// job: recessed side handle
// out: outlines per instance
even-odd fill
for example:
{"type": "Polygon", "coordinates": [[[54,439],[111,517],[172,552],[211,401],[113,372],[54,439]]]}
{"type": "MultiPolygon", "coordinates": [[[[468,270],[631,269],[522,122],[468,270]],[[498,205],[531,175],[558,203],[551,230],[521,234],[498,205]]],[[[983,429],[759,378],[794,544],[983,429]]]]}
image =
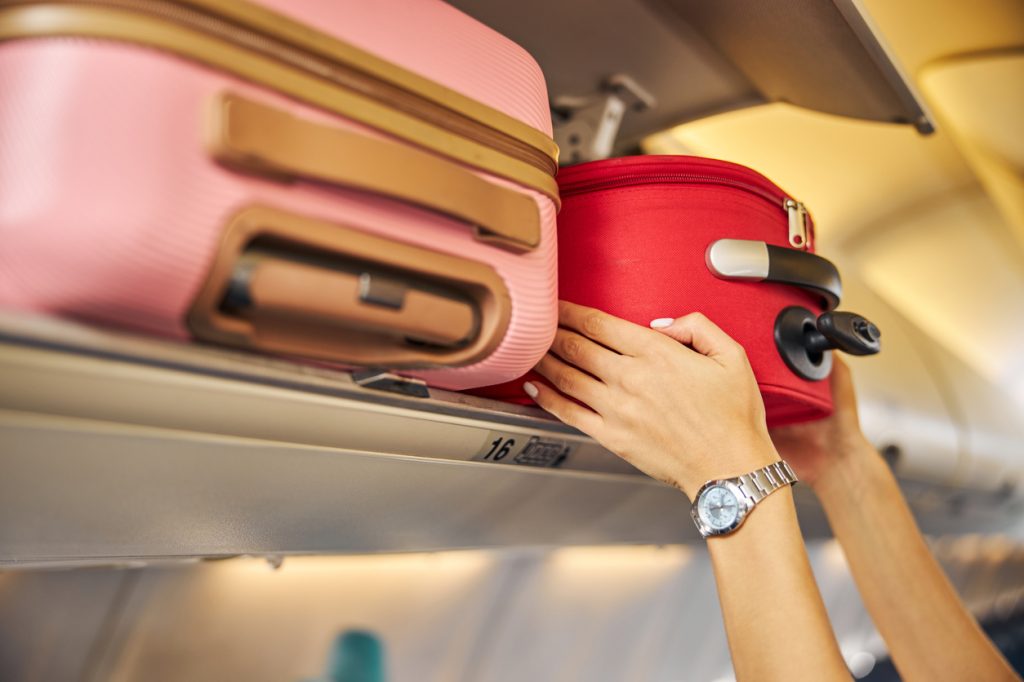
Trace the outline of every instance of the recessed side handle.
{"type": "Polygon", "coordinates": [[[534,250],[540,244],[541,230],[538,206],[530,196],[487,181],[454,163],[425,152],[387,140],[361,135],[334,126],[297,117],[284,110],[229,93],[222,93],[214,100],[207,138],[208,151],[220,163],[231,168],[281,181],[305,180],[377,194],[453,218],[470,226],[479,240],[518,252],[534,250]]]}
{"type": "Polygon", "coordinates": [[[293,257],[254,250],[241,257],[235,267],[225,300],[225,306],[236,314],[256,324],[258,331],[266,335],[272,325],[300,325],[319,330],[322,336],[343,335],[349,330],[394,339],[397,344],[406,341],[443,347],[455,347],[471,342],[479,325],[473,302],[466,297],[424,290],[392,278],[365,270],[341,270],[293,257]]]}
{"type": "Polygon", "coordinates": [[[706,252],[706,265],[716,277],[728,280],[769,282],[797,286],[823,297],[827,311],[835,309],[840,302],[842,290],[840,275],[834,264],[822,257],[811,253],[768,244],[762,241],[729,239],[722,239],[711,243],[706,252]]]}
{"type": "Polygon", "coordinates": [[[207,277],[188,314],[188,327],[197,338],[232,346],[369,367],[400,369],[467,366],[484,359],[500,345],[511,319],[511,297],[499,273],[480,262],[392,240],[339,224],[262,206],[246,207],[229,220],[207,277]]]}

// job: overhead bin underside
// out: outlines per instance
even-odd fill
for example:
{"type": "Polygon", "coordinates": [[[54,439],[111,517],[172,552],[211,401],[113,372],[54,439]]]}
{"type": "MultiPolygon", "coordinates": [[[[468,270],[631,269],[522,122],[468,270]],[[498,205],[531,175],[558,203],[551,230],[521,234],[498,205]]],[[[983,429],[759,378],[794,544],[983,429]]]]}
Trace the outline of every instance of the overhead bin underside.
{"type": "MultiPolygon", "coordinates": [[[[767,102],[783,101],[817,111],[863,119],[913,125],[924,134],[934,127],[920,99],[886,49],[883,40],[855,0],[790,0],[768,3],[751,0],[707,2],[699,0],[634,0],[609,2],[524,0],[516,3],[487,0],[451,0],[458,8],[524,46],[539,61],[547,81],[563,161],[573,162],[574,140],[559,134],[559,129],[604,96],[618,93],[629,105],[622,118],[616,148],[619,154],[632,148],[645,136],[708,115],[767,102]]],[[[576,135],[586,136],[588,123],[576,135]]]]}

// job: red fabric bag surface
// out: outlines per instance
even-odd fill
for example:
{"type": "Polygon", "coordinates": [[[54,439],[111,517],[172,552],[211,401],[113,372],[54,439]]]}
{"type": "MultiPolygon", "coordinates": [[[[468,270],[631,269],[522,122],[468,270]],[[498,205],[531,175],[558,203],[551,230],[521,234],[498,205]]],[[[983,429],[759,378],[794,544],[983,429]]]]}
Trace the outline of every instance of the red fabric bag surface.
{"type": "MultiPolygon", "coordinates": [[[[562,169],[558,177],[563,204],[558,220],[560,299],[600,309],[646,327],[652,319],[702,312],[745,347],[764,398],[769,426],[823,418],[833,411],[828,379],[814,381],[799,377],[782,358],[775,341],[776,320],[785,308],[796,305],[818,316],[828,308],[827,300],[807,288],[765,281],[731,281],[715,276],[708,267],[708,246],[720,239],[753,240],[788,249],[813,250],[813,224],[803,208],[765,177],[743,166],[717,160],[680,156],[637,156],[592,162],[562,169]],[[801,234],[791,237],[793,218],[801,234]]],[[[519,381],[473,391],[477,394],[530,405],[519,381]]]]}

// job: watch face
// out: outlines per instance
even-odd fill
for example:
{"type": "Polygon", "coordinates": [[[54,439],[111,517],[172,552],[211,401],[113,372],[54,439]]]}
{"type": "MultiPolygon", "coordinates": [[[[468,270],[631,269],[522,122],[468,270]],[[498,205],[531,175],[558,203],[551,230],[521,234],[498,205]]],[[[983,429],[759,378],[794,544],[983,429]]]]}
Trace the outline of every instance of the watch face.
{"type": "Polygon", "coordinates": [[[698,513],[702,522],[712,530],[721,530],[732,526],[738,519],[740,512],[739,502],[734,494],[726,486],[716,485],[705,490],[700,497],[698,505],[698,513]]]}

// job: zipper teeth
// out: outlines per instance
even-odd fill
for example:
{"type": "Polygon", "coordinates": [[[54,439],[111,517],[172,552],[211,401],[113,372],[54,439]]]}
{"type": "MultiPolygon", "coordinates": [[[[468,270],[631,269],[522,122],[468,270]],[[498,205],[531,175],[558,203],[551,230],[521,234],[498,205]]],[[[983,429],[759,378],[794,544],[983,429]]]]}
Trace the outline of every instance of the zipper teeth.
{"type": "Polygon", "coordinates": [[[63,0],[65,4],[99,6],[135,11],[178,23],[264,55],[377,101],[445,130],[489,147],[537,168],[552,176],[557,172],[557,163],[543,152],[524,142],[476,121],[454,110],[383,81],[354,67],[308,51],[265,34],[236,25],[218,16],[163,0],[63,0]]]}
{"type": "Polygon", "coordinates": [[[715,184],[737,188],[765,199],[785,210],[785,203],[789,198],[781,194],[776,195],[760,187],[737,180],[704,174],[665,173],[639,176],[619,176],[605,179],[581,182],[577,184],[570,183],[559,188],[561,196],[566,197],[585,192],[618,187],[648,184],[667,183],[690,184],[715,184]]]}

